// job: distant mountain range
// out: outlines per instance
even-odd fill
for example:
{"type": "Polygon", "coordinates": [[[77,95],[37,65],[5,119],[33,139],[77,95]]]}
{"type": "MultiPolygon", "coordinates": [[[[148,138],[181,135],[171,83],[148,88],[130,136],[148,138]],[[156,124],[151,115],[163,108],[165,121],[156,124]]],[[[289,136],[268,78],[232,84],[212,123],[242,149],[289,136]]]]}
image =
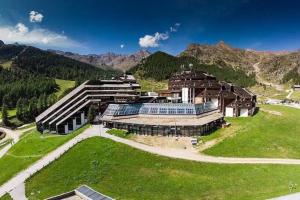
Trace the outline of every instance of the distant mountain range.
{"type": "MultiPolygon", "coordinates": [[[[42,72],[55,77],[68,78],[74,78],[80,75],[79,70],[84,71],[84,78],[89,77],[88,73],[94,71],[104,74],[111,74],[112,71],[127,71],[133,68],[139,72],[138,68],[143,68],[145,63],[151,63],[147,66],[156,71],[161,71],[162,73],[152,78],[160,79],[179,69],[181,64],[188,65],[188,61],[192,62],[196,65],[215,66],[224,71],[233,70],[240,74],[242,70],[249,78],[255,74],[257,82],[268,84],[269,83],[283,83],[291,81],[295,83],[300,83],[300,52],[296,51],[292,52],[284,51],[279,52],[263,51],[258,51],[247,49],[234,48],[222,41],[214,45],[191,44],[182,52],[176,56],[164,56],[157,54],[153,57],[149,51],[142,50],[130,55],[124,55],[112,53],[100,54],[82,55],[70,52],[66,52],[54,50],[49,50],[45,51],[40,49],[23,45],[13,44],[6,45],[0,39],[0,64],[8,60],[15,58],[12,64],[25,68],[29,65],[31,70],[36,69],[41,73],[41,68],[46,68],[42,72]],[[66,75],[67,70],[71,75],[66,75]],[[63,66],[65,70],[59,69],[63,66]],[[169,65],[176,65],[173,68],[169,65]],[[22,55],[20,58],[16,55],[22,55]]],[[[217,73],[214,67],[214,71],[206,69],[206,71],[217,73]]]]}
{"type": "Polygon", "coordinates": [[[110,53],[95,55],[97,54],[82,55],[70,52],[66,52],[54,50],[47,50],[57,54],[61,55],[86,63],[91,64],[91,65],[105,69],[113,69],[117,70],[126,71],[133,67],[141,62],[141,60],[148,57],[151,53],[145,50],[141,50],[133,54],[127,55],[117,54],[109,52],[110,53]]]}

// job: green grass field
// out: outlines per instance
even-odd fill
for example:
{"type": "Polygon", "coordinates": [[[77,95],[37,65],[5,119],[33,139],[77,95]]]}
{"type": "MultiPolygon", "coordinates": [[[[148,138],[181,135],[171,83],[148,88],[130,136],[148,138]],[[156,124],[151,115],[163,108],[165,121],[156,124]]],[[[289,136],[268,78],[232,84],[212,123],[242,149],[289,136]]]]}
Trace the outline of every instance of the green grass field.
{"type": "MultiPolygon", "coordinates": [[[[297,109],[281,106],[262,105],[260,110],[254,117],[244,118],[228,118],[227,121],[231,122],[232,126],[226,129],[234,130],[236,135],[233,137],[229,137],[219,144],[205,151],[205,153],[212,155],[223,156],[252,157],[262,157],[285,158],[300,158],[300,128],[299,130],[300,122],[300,109],[297,109]]],[[[227,130],[221,128],[221,132],[227,130]]]]}
{"type": "MultiPolygon", "coordinates": [[[[99,191],[116,199],[159,199],[163,200],[206,199],[229,199],[233,200],[248,199],[264,199],[289,193],[289,185],[294,184],[300,184],[300,168],[296,166],[264,165],[228,165],[200,163],[174,159],[158,156],[135,149],[120,143],[116,143],[110,140],[101,138],[92,138],[78,144],[74,147],[57,161],[48,166],[31,178],[26,183],[26,194],[29,199],[41,199],[75,189],[82,184],[86,184],[99,191]]],[[[292,192],[300,191],[300,187],[296,187],[292,192]]]]}
{"type": "Polygon", "coordinates": [[[0,159],[0,185],[2,184],[17,173],[26,168],[45,155],[50,152],[77,135],[85,130],[89,126],[87,125],[77,130],[73,133],[65,136],[61,135],[53,135],[47,134],[41,135],[37,130],[30,131],[21,136],[21,140],[11,148],[5,156],[0,159]]]}
{"type": "Polygon", "coordinates": [[[75,81],[65,80],[59,79],[55,79],[56,83],[59,86],[59,90],[56,92],[56,96],[59,97],[67,90],[74,87],[75,85],[75,81]]]}

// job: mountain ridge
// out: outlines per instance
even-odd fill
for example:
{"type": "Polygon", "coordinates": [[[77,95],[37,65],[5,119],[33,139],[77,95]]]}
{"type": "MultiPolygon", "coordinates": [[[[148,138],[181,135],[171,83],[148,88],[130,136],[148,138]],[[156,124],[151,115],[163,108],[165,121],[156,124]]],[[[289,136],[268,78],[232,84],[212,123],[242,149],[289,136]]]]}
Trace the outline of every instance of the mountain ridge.
{"type": "Polygon", "coordinates": [[[152,54],[149,51],[145,50],[140,50],[135,53],[126,55],[127,54],[117,54],[112,52],[108,52],[103,54],[91,54],[83,55],[76,53],[59,51],[55,50],[48,50],[48,51],[71,58],[78,61],[90,64],[94,66],[99,67],[103,69],[111,69],[115,70],[126,71],[133,67],[141,62],[141,60],[147,57],[152,54]]]}
{"type": "Polygon", "coordinates": [[[268,81],[275,83],[282,83],[290,81],[296,82],[295,78],[292,80],[284,77],[292,70],[299,72],[296,77],[300,76],[300,51],[274,51],[276,52],[268,51],[259,51],[232,47],[222,41],[214,45],[206,45],[193,43],[188,46],[179,56],[188,56],[196,58],[201,64],[216,65],[223,67],[227,66],[235,69],[239,69],[244,71],[248,74],[255,73],[259,73],[258,75],[265,78],[268,81]],[[255,63],[257,66],[258,70],[254,67],[255,63]]]}

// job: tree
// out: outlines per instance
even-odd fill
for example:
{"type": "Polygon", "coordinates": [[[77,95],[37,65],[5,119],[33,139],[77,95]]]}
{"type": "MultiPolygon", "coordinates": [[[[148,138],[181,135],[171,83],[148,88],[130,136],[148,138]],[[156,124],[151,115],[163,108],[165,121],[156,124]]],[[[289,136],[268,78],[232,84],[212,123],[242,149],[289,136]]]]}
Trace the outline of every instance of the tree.
{"type": "Polygon", "coordinates": [[[37,114],[37,101],[36,97],[34,97],[30,99],[28,109],[28,120],[32,121],[35,117],[37,114]]]}
{"type": "Polygon", "coordinates": [[[21,98],[19,98],[17,102],[16,109],[16,117],[20,120],[24,119],[23,118],[24,111],[23,106],[23,99],[21,98]]]}
{"type": "Polygon", "coordinates": [[[95,105],[90,105],[88,112],[88,121],[89,123],[93,123],[94,120],[97,114],[97,109],[95,105]]]}
{"type": "Polygon", "coordinates": [[[2,108],[2,123],[6,126],[10,125],[9,124],[8,116],[7,105],[3,103],[2,108]]]}

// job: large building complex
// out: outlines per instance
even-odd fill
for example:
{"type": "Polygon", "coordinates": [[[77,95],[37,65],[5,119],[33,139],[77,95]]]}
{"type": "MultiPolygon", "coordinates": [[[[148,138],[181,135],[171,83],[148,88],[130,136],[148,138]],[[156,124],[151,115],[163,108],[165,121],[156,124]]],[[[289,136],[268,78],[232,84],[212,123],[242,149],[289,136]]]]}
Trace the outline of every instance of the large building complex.
{"type": "Polygon", "coordinates": [[[222,124],[224,115],[232,117],[253,115],[255,110],[256,96],[245,89],[225,82],[218,82],[215,77],[202,72],[190,71],[183,71],[175,74],[169,79],[169,86],[167,91],[162,91],[157,95],[143,95],[137,90],[141,88],[132,75],[126,75],[110,80],[87,81],[78,87],[40,115],[36,119],[37,126],[39,131],[66,134],[74,130],[87,123],[87,114],[89,106],[93,104],[97,106],[99,115],[98,121],[103,123],[106,127],[125,129],[136,134],[157,135],[180,135],[187,136],[208,134],[222,124]]]}
{"type": "Polygon", "coordinates": [[[226,82],[220,82],[213,76],[207,74],[203,72],[189,71],[183,71],[173,75],[169,80],[169,86],[167,91],[163,91],[161,95],[166,97],[172,101],[177,101],[179,100],[184,103],[190,103],[197,104],[205,102],[212,102],[225,116],[232,117],[244,116],[244,117],[253,115],[255,111],[256,105],[256,96],[246,89],[226,82]]]}
{"type": "Polygon", "coordinates": [[[136,81],[132,76],[121,76],[116,79],[112,80],[86,81],[41,114],[36,118],[37,129],[42,132],[47,132],[62,133],[66,134],[78,128],[87,123],[87,114],[89,106],[92,104],[98,105],[98,110],[100,113],[104,111],[109,103],[128,103],[135,102],[139,99],[139,95],[136,89],[140,88],[139,84],[136,81]]]}

